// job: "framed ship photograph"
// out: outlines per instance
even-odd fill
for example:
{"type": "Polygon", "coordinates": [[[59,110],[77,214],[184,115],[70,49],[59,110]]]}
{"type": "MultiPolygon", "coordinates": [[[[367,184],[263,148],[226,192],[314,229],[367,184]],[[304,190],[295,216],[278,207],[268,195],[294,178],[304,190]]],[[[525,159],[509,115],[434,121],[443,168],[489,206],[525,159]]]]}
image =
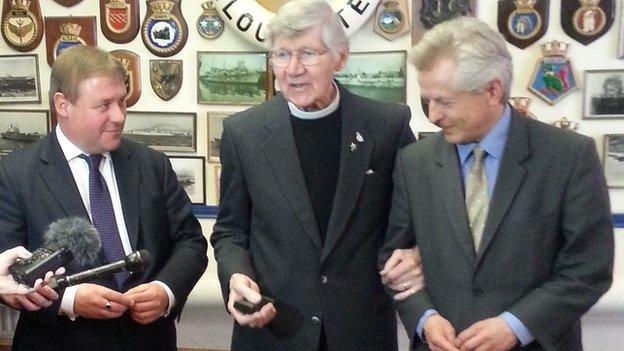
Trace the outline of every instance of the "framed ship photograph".
{"type": "Polygon", "coordinates": [[[6,156],[13,151],[28,146],[42,138],[50,131],[50,127],[49,114],[47,110],[0,110],[0,159],[6,156]]]}
{"type": "Polygon", "coordinates": [[[0,55],[0,103],[37,103],[41,102],[40,80],[39,76],[38,57],[35,53],[28,55],[0,55]]]}
{"type": "Polygon", "coordinates": [[[353,93],[373,99],[398,103],[406,103],[406,51],[385,51],[379,52],[351,53],[345,67],[336,75],[336,79],[353,93]]]}
{"type": "Polygon", "coordinates": [[[182,186],[193,204],[205,204],[206,200],[206,190],[205,157],[201,156],[169,156],[169,159],[176,174],[179,182],[182,186]]]}
{"type": "Polygon", "coordinates": [[[619,18],[620,18],[619,28],[618,45],[618,56],[620,59],[624,59],[624,6],[620,6],[620,11],[621,13],[619,18]]]}
{"type": "Polygon", "coordinates": [[[611,119],[624,118],[624,69],[605,69],[603,70],[586,70],[584,75],[583,106],[583,119],[611,119]]]}
{"type": "Polygon", "coordinates": [[[221,137],[223,130],[223,125],[222,125],[224,118],[236,112],[215,112],[209,111],[207,116],[208,146],[208,162],[215,163],[220,163],[220,151],[221,137]]]}
{"type": "Polygon", "coordinates": [[[197,52],[197,100],[198,104],[245,105],[254,105],[263,102],[267,97],[268,85],[267,54],[260,52],[197,52]]]}
{"type": "Polygon", "coordinates": [[[150,112],[128,111],[124,129],[123,136],[126,138],[164,152],[194,152],[197,150],[196,139],[196,124],[197,117],[196,113],[176,112],[150,112]]]}
{"type": "Polygon", "coordinates": [[[620,188],[624,187],[624,134],[609,134],[604,136],[604,171],[608,187],[620,188]]]}

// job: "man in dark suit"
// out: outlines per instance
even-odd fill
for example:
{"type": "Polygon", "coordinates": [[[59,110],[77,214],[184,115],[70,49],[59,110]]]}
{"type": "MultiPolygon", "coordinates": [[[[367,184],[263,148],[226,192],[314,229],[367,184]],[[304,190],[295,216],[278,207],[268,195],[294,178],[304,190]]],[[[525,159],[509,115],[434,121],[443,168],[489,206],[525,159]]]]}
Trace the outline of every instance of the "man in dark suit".
{"type": "MultiPolygon", "coordinates": [[[[239,113],[225,120],[221,146],[221,194],[220,211],[211,239],[218,264],[218,272],[228,310],[236,320],[233,333],[232,350],[361,350],[380,351],[397,349],[395,310],[389,297],[385,295],[376,263],[386,227],[392,184],[391,175],[397,150],[414,140],[409,124],[410,112],[407,106],[370,100],[355,95],[333,80],[334,73],[344,67],[348,54],[348,41],[336,15],[324,0],[291,2],[283,6],[270,25],[271,60],[281,94],[259,106],[239,113]],[[236,300],[260,301],[260,293],[276,300],[266,305],[260,311],[246,315],[232,307],[236,300]]],[[[422,286],[413,250],[396,252],[397,262],[393,274],[386,272],[387,284],[406,296],[422,286]]]]}
{"type": "Polygon", "coordinates": [[[441,133],[402,150],[397,159],[394,174],[395,183],[385,252],[417,244],[421,252],[426,288],[409,297],[397,307],[416,350],[451,350],[582,350],[580,318],[611,285],[613,260],[613,232],[607,189],[593,140],[585,136],[558,129],[521,115],[507,104],[512,74],[512,62],[502,36],[474,18],[459,18],[438,25],[424,35],[414,49],[412,57],[417,70],[422,100],[428,107],[428,119],[442,129],[441,133]]]}
{"type": "MultiPolygon", "coordinates": [[[[61,298],[49,307],[32,313],[29,305],[46,297],[37,292],[24,296],[2,294],[5,303],[22,311],[13,340],[13,350],[176,350],[175,318],[179,315],[188,295],[207,265],[206,242],[198,222],[193,215],[191,203],[179,184],[166,156],[144,146],[122,139],[121,135],[125,120],[126,70],[112,55],[93,47],[77,46],[64,51],[53,65],[50,90],[59,123],[54,131],[31,147],[13,153],[0,163],[0,250],[20,244],[32,250],[45,243],[42,235],[50,223],[60,218],[77,216],[91,219],[102,240],[102,248],[97,266],[123,257],[134,250],[145,249],[150,253],[151,261],[143,272],[133,275],[121,274],[70,287],[60,292],[61,298]]],[[[68,267],[69,273],[75,273],[90,267],[68,267]]]]}

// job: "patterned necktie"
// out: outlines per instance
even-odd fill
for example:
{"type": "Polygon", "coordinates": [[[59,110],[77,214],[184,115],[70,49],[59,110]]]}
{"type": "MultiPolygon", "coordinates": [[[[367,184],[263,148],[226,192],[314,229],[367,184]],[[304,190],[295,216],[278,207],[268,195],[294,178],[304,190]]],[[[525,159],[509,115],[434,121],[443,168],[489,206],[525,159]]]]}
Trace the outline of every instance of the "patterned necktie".
{"type": "Polygon", "coordinates": [[[465,200],[468,216],[470,228],[473,238],[475,253],[479,249],[487,217],[489,204],[487,189],[487,179],[484,164],[484,160],[486,155],[484,150],[479,147],[475,147],[473,151],[473,162],[468,179],[466,187],[466,195],[465,200]]]}
{"type": "MultiPolygon", "coordinates": [[[[94,227],[96,228],[100,236],[105,256],[108,263],[116,262],[125,258],[125,252],[120,237],[117,225],[110,195],[106,182],[99,170],[99,166],[103,157],[101,154],[94,154],[89,156],[81,155],[80,157],[87,161],[89,168],[89,191],[91,215],[94,227]]],[[[120,289],[129,274],[126,270],[115,274],[115,279],[118,287],[120,289]]]]}

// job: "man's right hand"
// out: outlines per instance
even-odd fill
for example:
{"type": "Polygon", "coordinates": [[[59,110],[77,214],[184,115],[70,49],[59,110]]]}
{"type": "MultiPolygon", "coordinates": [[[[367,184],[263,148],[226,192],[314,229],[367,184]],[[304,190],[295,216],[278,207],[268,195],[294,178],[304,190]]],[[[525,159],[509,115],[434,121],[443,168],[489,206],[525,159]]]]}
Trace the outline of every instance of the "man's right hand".
{"type": "Polygon", "coordinates": [[[449,321],[437,314],[429,317],[426,320],[423,327],[423,332],[427,343],[432,351],[459,351],[458,347],[455,345],[456,333],[453,327],[449,321]]]}
{"type": "Polygon", "coordinates": [[[121,293],[96,284],[85,283],[80,284],[76,292],[74,303],[74,312],[77,316],[94,319],[107,319],[120,317],[126,310],[134,305],[134,301],[127,296],[121,293]]]}
{"type": "Polygon", "coordinates": [[[237,310],[234,306],[234,301],[246,300],[255,303],[259,303],[261,299],[259,286],[247,276],[239,273],[236,273],[231,276],[229,284],[230,290],[227,306],[228,310],[241,326],[247,326],[255,328],[263,327],[271,321],[276,316],[276,310],[273,303],[269,303],[264,306],[257,312],[247,315],[237,310]]]}

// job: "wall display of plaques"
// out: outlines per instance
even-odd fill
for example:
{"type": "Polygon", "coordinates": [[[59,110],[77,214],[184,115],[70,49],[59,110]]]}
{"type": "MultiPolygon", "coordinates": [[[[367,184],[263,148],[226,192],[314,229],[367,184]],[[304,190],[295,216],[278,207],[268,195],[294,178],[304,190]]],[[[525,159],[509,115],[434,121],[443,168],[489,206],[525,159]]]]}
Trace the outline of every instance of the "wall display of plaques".
{"type": "Polygon", "coordinates": [[[259,104],[267,98],[268,84],[271,84],[267,71],[267,54],[263,52],[197,52],[197,99],[199,104],[219,104],[250,105],[259,104]]]}
{"type": "Polygon", "coordinates": [[[37,103],[41,102],[41,96],[38,61],[38,57],[35,53],[31,55],[0,55],[0,103],[37,103]]]}
{"type": "Polygon", "coordinates": [[[406,51],[384,51],[382,52],[373,52],[351,53],[345,67],[339,72],[335,76],[338,81],[349,89],[353,93],[373,99],[391,102],[406,103],[406,51]]]}
{"type": "Polygon", "coordinates": [[[116,50],[109,52],[120,61],[126,70],[127,74],[126,81],[127,96],[126,94],[126,106],[129,107],[133,106],[139,100],[142,91],[141,86],[140,59],[138,55],[133,52],[126,50],[116,50]]]}
{"type": "Polygon", "coordinates": [[[412,0],[412,45],[416,44],[425,31],[437,24],[461,15],[470,16],[475,16],[476,12],[476,0],[459,0],[451,1],[429,0],[412,0]]]}
{"type": "Polygon", "coordinates": [[[374,32],[388,40],[392,40],[400,36],[409,31],[410,27],[409,20],[409,14],[406,0],[382,0],[378,6],[377,9],[374,22],[374,32]]]}
{"type": "Polygon", "coordinates": [[[13,151],[30,145],[45,136],[50,130],[49,115],[47,110],[0,110],[0,159],[6,156],[13,151]]]}
{"type": "Polygon", "coordinates": [[[561,0],[561,24],[564,31],[567,34],[573,39],[585,45],[589,44],[597,39],[607,32],[613,23],[615,10],[615,1],[611,0],[561,0]]]}
{"type": "Polygon", "coordinates": [[[186,22],[182,14],[180,7],[181,0],[147,0],[147,12],[141,28],[142,40],[149,51],[158,56],[163,57],[168,57],[174,55],[180,51],[186,43],[188,35],[188,30],[186,22]]]}
{"type": "Polygon", "coordinates": [[[624,134],[609,134],[604,136],[604,170],[607,184],[609,187],[620,188],[624,188],[624,134]]]}
{"type": "Polygon", "coordinates": [[[66,48],[77,45],[82,45],[97,46],[96,35],[96,20],[95,16],[79,17],[70,16],[66,17],[46,17],[45,22],[47,61],[51,67],[60,53],[66,48]]]}
{"type": "Polygon", "coordinates": [[[607,69],[605,70],[585,70],[584,75],[583,104],[583,119],[624,119],[624,69],[607,69]]]}
{"type": "Polygon", "coordinates": [[[567,56],[569,44],[555,40],[541,45],[543,57],[537,63],[530,81],[528,89],[534,93],[543,100],[552,105],[579,87],[575,71],[570,60],[567,56]]]}
{"type": "Polygon", "coordinates": [[[56,2],[64,6],[69,7],[73,6],[79,3],[84,0],[53,0],[56,2]]]}
{"type": "Polygon", "coordinates": [[[183,187],[189,198],[193,204],[206,204],[206,187],[205,158],[202,156],[169,156],[173,169],[177,176],[179,184],[183,187]]]}
{"type": "Polygon", "coordinates": [[[505,37],[508,42],[522,49],[532,44],[542,37],[546,32],[548,26],[549,10],[549,0],[498,0],[498,29],[505,37]]]}
{"type": "Polygon", "coordinates": [[[43,37],[44,27],[39,0],[4,0],[3,4],[2,19],[1,28],[2,26],[2,35],[6,43],[11,47],[16,50],[24,52],[32,50],[39,45],[43,37]]]}
{"type": "Polygon", "coordinates": [[[182,86],[183,78],[183,60],[170,60],[163,59],[159,60],[149,60],[150,74],[150,81],[152,89],[161,99],[167,101],[176,96],[182,86]]]}
{"type": "Polygon", "coordinates": [[[197,114],[190,112],[150,112],[128,111],[124,128],[123,135],[126,138],[164,152],[194,152],[197,150],[196,141],[196,124],[197,114]]]}
{"type": "Polygon", "coordinates": [[[139,32],[139,0],[100,0],[100,25],[103,35],[112,42],[117,43],[127,43],[133,40],[139,32]]]}

